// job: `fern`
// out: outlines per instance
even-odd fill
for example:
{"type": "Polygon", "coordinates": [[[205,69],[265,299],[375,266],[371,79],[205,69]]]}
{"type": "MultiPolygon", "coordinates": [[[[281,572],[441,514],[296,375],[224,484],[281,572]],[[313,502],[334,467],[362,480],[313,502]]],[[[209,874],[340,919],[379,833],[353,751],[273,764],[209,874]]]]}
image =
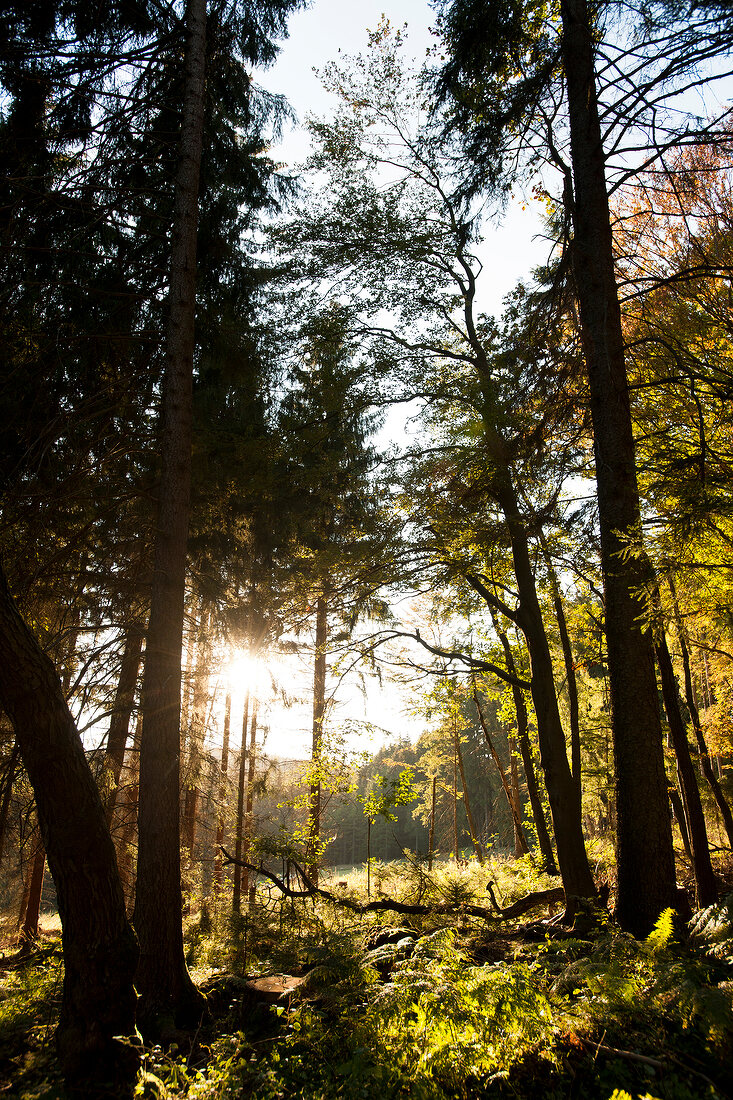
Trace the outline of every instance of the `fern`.
{"type": "Polygon", "coordinates": [[[671,908],[667,908],[660,915],[653,930],[646,939],[645,943],[648,950],[653,954],[657,954],[664,950],[669,946],[674,934],[674,910],[671,908]]]}

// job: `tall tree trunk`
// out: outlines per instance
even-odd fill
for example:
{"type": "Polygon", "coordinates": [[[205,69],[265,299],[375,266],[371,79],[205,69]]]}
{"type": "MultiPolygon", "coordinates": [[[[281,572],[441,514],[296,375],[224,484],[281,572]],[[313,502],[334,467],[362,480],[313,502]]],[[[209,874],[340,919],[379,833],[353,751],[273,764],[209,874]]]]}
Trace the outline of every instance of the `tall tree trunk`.
{"type": "Polygon", "coordinates": [[[464,805],[472,843],[479,864],[483,865],[484,860],[482,848],[477,836],[473,816],[471,811],[469,793],[465,778],[462,752],[460,744],[460,735],[455,725],[454,727],[454,733],[456,753],[460,772],[464,801],[464,805]]]}
{"type": "Polygon", "coordinates": [[[691,865],[693,865],[693,857],[686,815],[683,802],[678,790],[674,785],[669,788],[669,795],[673,813],[678,825],[683,846],[691,865]]]}
{"type": "Polygon", "coordinates": [[[218,797],[218,813],[215,852],[214,881],[217,901],[223,885],[223,873],[222,850],[225,838],[225,808],[227,789],[231,713],[231,692],[227,691],[225,702],[225,710],[222,741],[222,750],[220,766],[220,779],[218,797]]]}
{"type": "Polygon", "coordinates": [[[117,1038],[135,1032],[135,994],[132,983],[137,957],[136,939],[127,921],[114,852],[99,791],[87,763],[83,747],[53,667],[18,614],[9,593],[4,575],[0,570],[0,703],[13,724],[23,761],[35,795],[40,831],[55,885],[62,928],[65,974],[57,1041],[60,1060],[68,1078],[92,1081],[136,1072],[138,1060],[133,1048],[117,1038]]]}
{"type": "Polygon", "coordinates": [[[714,903],[718,896],[717,885],[710,858],[706,826],[694,767],[687,738],[687,732],[682,718],[677,687],[672,662],[663,627],[658,632],[656,646],[657,660],[661,679],[663,700],[680,777],[683,801],[692,851],[698,906],[704,908],[714,903]]]}
{"type": "Polygon", "coordinates": [[[162,397],[161,469],[153,583],[142,697],[143,720],[140,753],[139,840],[135,919],[141,950],[137,979],[140,1024],[152,1035],[171,1017],[179,1026],[199,1020],[204,1002],[192,982],[185,963],[181,923],[182,902],[180,872],[180,729],[181,663],[190,492],[192,424],[192,388],[196,294],[196,260],[199,178],[202,151],[205,79],[206,0],[188,0],[186,11],[185,79],[173,226],[166,360],[162,397]]]}
{"type": "Polygon", "coordinates": [[[669,576],[669,583],[672,596],[676,627],[683,665],[686,701],[699,752],[700,763],[703,774],[711,789],[723,821],[729,845],[733,850],[733,815],[714,770],[703,732],[695,699],[686,634],[679,608],[676,591],[673,579],[669,576]]]}
{"type": "Polygon", "coordinates": [[[2,799],[0,803],[0,867],[2,864],[7,834],[7,826],[12,795],[13,786],[19,759],[20,749],[16,738],[14,742],[3,779],[2,788],[2,799]]]}
{"type": "Polygon", "coordinates": [[[640,546],[641,528],[634,444],[614,260],[603,147],[598,112],[594,65],[594,46],[587,0],[561,0],[563,62],[567,89],[573,183],[573,261],[582,340],[589,384],[594,437],[616,777],[618,891],[617,916],[624,929],[639,936],[648,934],[663,909],[675,903],[675,872],[651,631],[645,625],[644,589],[653,579],[650,565],[640,546]]]}
{"type": "MultiPolygon", "coordinates": [[[[543,868],[547,874],[555,876],[558,872],[552,843],[545,819],[544,811],[537,781],[529,738],[529,727],[527,709],[523,691],[519,684],[512,684],[512,692],[517,722],[518,739],[529,799],[542,859],[543,868]]],[[[498,635],[504,651],[507,668],[511,675],[517,677],[517,671],[511,646],[505,631],[499,631],[498,635]]]]}
{"type": "MultiPolygon", "coordinates": [[[[248,689],[245,694],[243,712],[238,777],[237,807],[235,825],[235,861],[243,857],[243,839],[245,804],[246,789],[247,757],[249,730],[249,713],[250,693],[248,689]]],[[[235,862],[232,909],[234,913],[239,913],[241,909],[241,889],[242,875],[240,865],[235,862]]]]}
{"type": "Polygon", "coordinates": [[[189,724],[185,740],[186,759],[181,842],[189,860],[193,860],[196,837],[197,815],[200,798],[200,779],[201,763],[206,732],[206,710],[210,652],[209,629],[211,619],[210,605],[202,598],[195,650],[195,667],[193,674],[192,704],[189,724]]]}
{"type": "Polygon", "coordinates": [[[132,624],[126,632],[119,679],[109,728],[105,758],[105,770],[109,784],[109,788],[106,798],[106,808],[108,823],[112,821],[124,758],[141,660],[144,632],[140,624],[132,624]]]}
{"type": "Polygon", "coordinates": [[[42,841],[39,836],[36,844],[33,858],[30,865],[29,872],[27,894],[19,938],[21,943],[26,946],[37,940],[39,935],[39,926],[40,906],[43,884],[46,859],[46,855],[42,841]]]}
{"type": "MultiPolygon", "coordinates": [[[[253,816],[255,774],[256,766],[256,739],[258,719],[258,705],[256,699],[253,708],[250,735],[248,757],[247,790],[246,805],[244,819],[243,842],[242,848],[244,860],[250,859],[250,849],[252,844],[254,823],[253,816]]],[[[242,895],[248,895],[248,907],[252,909],[253,897],[250,889],[249,876],[249,870],[245,867],[242,874],[242,895]]]]}
{"type": "Polygon", "coordinates": [[[433,776],[432,782],[431,803],[431,809],[429,833],[428,872],[432,872],[432,868],[434,852],[435,821],[436,809],[436,793],[437,777],[433,776]]]}
{"type": "Polygon", "coordinates": [[[505,468],[496,475],[496,498],[504,514],[510,536],[514,569],[520,600],[517,621],[525,636],[531,664],[531,691],[536,715],[540,756],[552,817],[559,867],[567,899],[593,897],[596,891],[586,852],[583,833],[579,793],[568,762],[565,735],[560,716],[555,689],[552,660],[539,602],[529,550],[527,531],[522,520],[509,471],[505,468]]]}
{"type": "Polygon", "coordinates": [[[560,638],[566,677],[570,725],[571,759],[571,773],[577,789],[578,802],[582,804],[581,749],[578,690],[571,644],[560,586],[546,539],[540,528],[539,537],[545,563],[548,570],[552,593],[553,602],[560,638]]]}
{"type": "Polygon", "coordinates": [[[521,799],[517,758],[517,739],[515,734],[508,730],[507,735],[510,758],[510,779],[512,803],[517,812],[513,817],[514,833],[514,859],[520,858],[524,855],[529,853],[529,848],[523,826],[520,831],[522,805],[521,799]]]}
{"type": "Polygon", "coordinates": [[[321,802],[321,788],[320,777],[323,730],[326,706],[326,655],[328,623],[327,618],[327,603],[325,593],[318,596],[316,608],[316,626],[314,672],[312,743],[312,766],[314,773],[311,783],[309,817],[309,876],[317,886],[319,870],[319,853],[321,802]]]}

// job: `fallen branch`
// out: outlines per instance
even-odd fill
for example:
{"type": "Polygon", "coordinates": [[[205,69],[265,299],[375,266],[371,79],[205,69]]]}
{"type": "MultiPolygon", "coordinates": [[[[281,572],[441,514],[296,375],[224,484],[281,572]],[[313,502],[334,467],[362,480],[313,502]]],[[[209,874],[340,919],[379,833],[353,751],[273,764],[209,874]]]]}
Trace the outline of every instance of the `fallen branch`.
{"type": "Polygon", "coordinates": [[[532,893],[505,908],[499,907],[493,894],[492,883],[487,887],[493,905],[492,909],[472,904],[456,905],[438,903],[430,905],[402,902],[385,897],[364,903],[331,893],[313,883],[302,866],[292,859],[289,863],[296,872],[302,888],[294,889],[288,882],[269,871],[261,863],[257,865],[233,856],[222,847],[225,865],[232,864],[246,868],[272,882],[285,897],[301,899],[316,897],[360,915],[385,910],[405,915],[455,914],[471,916],[491,922],[511,920],[541,905],[563,901],[565,897],[564,890],[560,887],[532,893]]]}
{"type": "Polygon", "coordinates": [[[635,1052],[611,1047],[585,1039],[581,1037],[577,1037],[582,1045],[596,1053],[601,1052],[609,1056],[646,1065],[658,1070],[666,1070],[670,1069],[670,1063],[674,1064],[690,1075],[701,1079],[716,1091],[720,1091],[718,1085],[710,1078],[702,1072],[691,1067],[672,1054],[666,1052],[663,1059],[655,1058],[635,1052]]]}

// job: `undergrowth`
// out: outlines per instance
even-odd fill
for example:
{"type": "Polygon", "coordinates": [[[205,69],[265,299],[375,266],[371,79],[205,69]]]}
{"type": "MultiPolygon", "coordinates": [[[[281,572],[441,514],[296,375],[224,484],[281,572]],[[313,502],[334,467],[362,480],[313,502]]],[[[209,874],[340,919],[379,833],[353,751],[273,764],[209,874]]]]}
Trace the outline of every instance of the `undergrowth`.
{"type": "MultiPolygon", "coordinates": [[[[255,912],[236,922],[215,907],[189,928],[189,958],[197,979],[209,992],[211,1017],[187,1048],[148,1048],[138,1095],[151,1098],[164,1082],[168,1095],[188,1100],[222,1100],[252,1096],[262,1100],[335,1100],[339,1098],[439,1100],[476,1098],[624,1100],[717,1100],[733,1093],[733,1020],[730,958],[712,950],[704,929],[716,944],[724,941],[726,909],[697,920],[694,941],[680,942],[670,913],[663,914],[653,934],[641,944],[618,930],[610,920],[598,922],[592,932],[569,934],[550,924],[492,925],[464,918],[422,919],[399,924],[385,912],[358,919],[326,904],[283,901],[261,893],[255,912]],[[305,979],[289,1002],[270,1006],[251,1001],[245,978],[273,972],[299,974],[305,979]]],[[[60,990],[59,958],[46,952],[31,968],[4,974],[0,1010],[2,1066],[19,1075],[10,1094],[26,1097],[62,1095],[49,1071],[48,1053],[60,990]],[[20,1053],[28,1031],[35,1054],[28,1063],[20,1053]]],[[[480,903],[488,869],[447,867],[426,883],[419,867],[398,881],[405,898],[432,890],[480,903]]],[[[532,881],[531,867],[508,876],[492,867],[504,903],[544,882],[532,881]]],[[[349,881],[345,890],[357,896],[359,882],[349,881]]],[[[387,884],[394,897],[397,878],[387,884]]]]}

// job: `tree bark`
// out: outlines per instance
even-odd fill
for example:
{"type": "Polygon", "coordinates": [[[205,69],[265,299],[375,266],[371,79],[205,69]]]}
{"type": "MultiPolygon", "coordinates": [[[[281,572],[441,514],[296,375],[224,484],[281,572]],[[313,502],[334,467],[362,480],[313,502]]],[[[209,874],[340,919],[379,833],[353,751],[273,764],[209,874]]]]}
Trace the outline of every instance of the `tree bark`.
{"type": "Polygon", "coordinates": [[[704,908],[714,903],[718,896],[718,889],[710,858],[706,826],[694,767],[680,708],[679,697],[672,662],[663,628],[658,633],[656,646],[657,660],[661,680],[663,700],[680,777],[684,807],[691,847],[696,886],[698,907],[704,908]]]}
{"type": "MultiPolygon", "coordinates": [[[[256,738],[258,723],[258,709],[257,700],[254,701],[249,741],[246,804],[244,819],[243,844],[243,860],[249,859],[251,844],[252,844],[254,823],[253,818],[254,790],[256,763],[256,738]]],[[[244,867],[242,877],[242,893],[248,896],[248,908],[251,909],[253,904],[253,888],[250,887],[248,869],[244,867]]]]}
{"type": "Polygon", "coordinates": [[[679,608],[674,582],[670,576],[669,581],[673,602],[676,627],[683,665],[686,701],[698,747],[702,772],[712,791],[724,824],[729,846],[733,849],[733,815],[714,770],[701,725],[693,685],[689,652],[686,635],[679,608]]]}
{"type": "MultiPolygon", "coordinates": [[[[249,706],[250,694],[248,690],[245,694],[243,713],[238,779],[237,811],[235,825],[235,860],[242,860],[246,780],[246,772],[247,750],[249,731],[249,706]]],[[[241,891],[242,873],[240,865],[235,862],[235,870],[232,905],[233,912],[238,914],[241,910],[241,891]]]]}
{"type": "Polygon", "coordinates": [[[172,1019],[180,1026],[199,1020],[204,1002],[188,975],[182,939],[180,861],[180,716],[182,639],[190,494],[192,427],[192,389],[196,295],[196,260],[199,178],[202,153],[205,78],[206,0],[188,0],[186,11],[185,87],[175,194],[165,371],[162,396],[161,469],[153,583],[142,697],[143,720],[140,753],[139,835],[135,920],[141,953],[137,977],[140,1025],[151,1035],[157,1034],[161,1025],[172,1019]]]}
{"type": "Polygon", "coordinates": [[[682,799],[675,785],[669,788],[669,796],[674,816],[677,821],[683,846],[691,865],[693,864],[693,856],[685,811],[682,799]]]}
{"type": "Polygon", "coordinates": [[[568,763],[565,735],[560,716],[555,689],[553,665],[536,588],[529,550],[527,531],[521,518],[509,470],[497,472],[495,495],[505,517],[510,537],[514,568],[520,600],[517,621],[525,636],[531,664],[531,691],[536,715],[540,756],[552,818],[559,866],[567,898],[595,896],[596,891],[585,848],[579,794],[568,763]]]}
{"type": "Polygon", "coordinates": [[[109,728],[105,758],[105,769],[110,785],[106,800],[106,810],[108,822],[112,822],[124,759],[141,660],[144,631],[140,625],[134,623],[126,633],[119,679],[109,728]]]}
{"type": "Polygon", "coordinates": [[[325,594],[320,594],[317,600],[314,675],[312,743],[312,767],[316,770],[311,783],[309,818],[309,841],[310,857],[308,861],[309,875],[314,883],[318,885],[319,863],[318,845],[320,837],[321,791],[320,776],[323,729],[326,705],[326,655],[328,623],[327,618],[327,604],[325,594]]]}
{"type": "Polygon", "coordinates": [[[227,691],[225,702],[225,710],[222,741],[222,750],[220,766],[220,777],[218,801],[218,814],[215,856],[214,883],[217,896],[221,891],[223,884],[222,848],[224,843],[225,817],[225,808],[227,789],[231,712],[231,692],[227,691]]]}
{"type": "MultiPolygon", "coordinates": [[[[543,864],[543,868],[547,874],[554,875],[558,874],[553,847],[545,819],[544,811],[537,781],[529,738],[529,729],[527,709],[522,689],[516,684],[512,684],[512,691],[517,722],[518,739],[529,799],[543,864]]],[[[504,651],[508,671],[516,677],[517,671],[512,651],[506,632],[500,631],[498,635],[504,651]]]]}
{"type": "Polygon", "coordinates": [[[22,945],[28,946],[39,938],[39,925],[40,907],[46,860],[46,855],[42,841],[39,836],[29,870],[27,894],[25,898],[25,910],[22,916],[22,926],[20,932],[19,939],[22,945]]]}
{"type": "Polygon", "coordinates": [[[57,1033],[57,1045],[64,1072],[71,1081],[134,1075],[138,1062],[134,1049],[116,1038],[135,1032],[135,994],[132,983],[137,957],[136,939],[127,921],[114,852],[99,791],[87,763],[82,744],[53,667],[18,614],[10,596],[4,574],[0,570],[0,702],[12,722],[26,771],[34,790],[41,835],[56,888],[61,921],[65,971],[61,1012],[57,1033]]]}
{"type": "Polygon", "coordinates": [[[623,928],[641,937],[649,933],[662,910],[675,902],[675,872],[651,631],[645,625],[644,589],[653,579],[650,565],[640,546],[641,526],[634,446],[617,285],[615,275],[604,156],[598,112],[591,23],[586,0],[561,0],[563,62],[567,89],[573,183],[573,261],[582,341],[589,384],[594,437],[616,777],[618,897],[616,914],[623,928]]]}
{"type": "Polygon", "coordinates": [[[10,805],[20,750],[16,739],[13,745],[2,784],[2,800],[0,806],[0,865],[1,867],[4,855],[10,805]]]}

